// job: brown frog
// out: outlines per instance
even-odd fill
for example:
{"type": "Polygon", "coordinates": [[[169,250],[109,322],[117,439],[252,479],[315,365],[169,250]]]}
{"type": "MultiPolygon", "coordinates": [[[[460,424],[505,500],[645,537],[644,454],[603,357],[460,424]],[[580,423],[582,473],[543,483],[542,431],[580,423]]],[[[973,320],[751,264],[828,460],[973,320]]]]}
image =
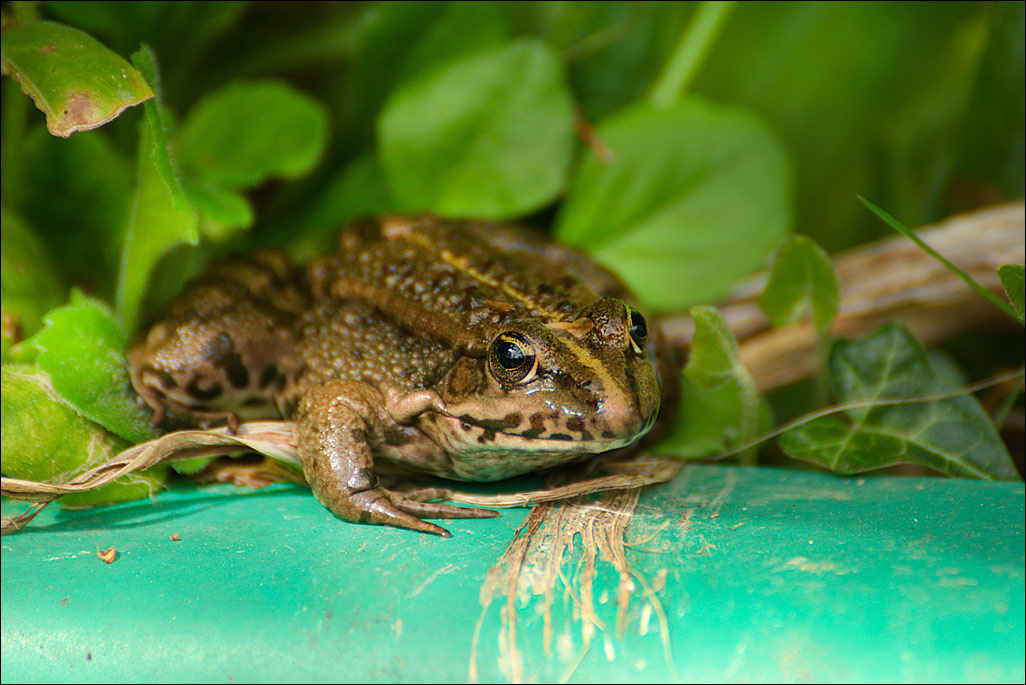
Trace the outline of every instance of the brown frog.
{"type": "Polygon", "coordinates": [[[427,218],[389,217],[358,222],[343,230],[338,251],[297,269],[280,253],[259,252],[246,261],[224,265],[194,282],[129,354],[133,384],[159,424],[169,414],[206,425],[216,421],[284,417],[295,422],[304,474],[318,500],[342,519],[403,527],[448,536],[444,529],[421,519],[493,516],[494,512],[421,501],[381,486],[379,472],[412,471],[465,481],[493,481],[634,445],[654,427],[661,407],[670,415],[677,396],[677,367],[658,329],[649,326],[624,285],[609,272],[574,250],[511,227],[427,218]]]}

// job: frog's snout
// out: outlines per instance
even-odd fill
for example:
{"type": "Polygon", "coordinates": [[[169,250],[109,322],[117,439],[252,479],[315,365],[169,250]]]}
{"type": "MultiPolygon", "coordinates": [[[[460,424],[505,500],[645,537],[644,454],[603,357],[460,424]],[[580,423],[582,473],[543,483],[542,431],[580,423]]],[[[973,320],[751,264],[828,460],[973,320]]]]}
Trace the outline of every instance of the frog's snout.
{"type": "Polygon", "coordinates": [[[652,392],[650,388],[640,388],[635,392],[606,393],[599,400],[596,415],[601,425],[600,433],[603,439],[619,442],[623,440],[632,441],[648,432],[654,423],[659,409],[659,392],[652,392]]]}

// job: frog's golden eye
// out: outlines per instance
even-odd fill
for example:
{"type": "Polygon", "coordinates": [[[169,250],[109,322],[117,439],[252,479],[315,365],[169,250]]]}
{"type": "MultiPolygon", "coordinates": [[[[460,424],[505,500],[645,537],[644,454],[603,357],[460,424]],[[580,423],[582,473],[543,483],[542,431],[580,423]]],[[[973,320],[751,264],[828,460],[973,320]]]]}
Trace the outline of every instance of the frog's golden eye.
{"type": "Polygon", "coordinates": [[[528,381],[533,377],[537,367],[537,356],[533,347],[527,339],[518,333],[506,332],[499,334],[493,341],[489,350],[489,366],[492,373],[501,383],[519,383],[528,381]]]}
{"type": "Polygon", "coordinates": [[[642,314],[632,307],[628,307],[629,315],[629,326],[628,330],[634,351],[638,354],[642,353],[647,343],[648,333],[648,328],[646,320],[642,314]]]}

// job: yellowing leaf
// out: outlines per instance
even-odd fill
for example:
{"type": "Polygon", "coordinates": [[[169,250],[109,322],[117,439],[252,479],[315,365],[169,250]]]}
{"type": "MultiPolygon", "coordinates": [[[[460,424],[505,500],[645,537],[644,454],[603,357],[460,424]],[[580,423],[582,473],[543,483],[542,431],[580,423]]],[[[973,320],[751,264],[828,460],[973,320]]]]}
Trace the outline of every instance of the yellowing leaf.
{"type": "Polygon", "coordinates": [[[82,31],[55,22],[35,21],[3,30],[2,51],[2,73],[12,76],[46,116],[48,129],[53,136],[67,137],[76,131],[96,128],[114,119],[125,109],[153,97],[154,93],[141,74],[122,58],[82,31]]]}

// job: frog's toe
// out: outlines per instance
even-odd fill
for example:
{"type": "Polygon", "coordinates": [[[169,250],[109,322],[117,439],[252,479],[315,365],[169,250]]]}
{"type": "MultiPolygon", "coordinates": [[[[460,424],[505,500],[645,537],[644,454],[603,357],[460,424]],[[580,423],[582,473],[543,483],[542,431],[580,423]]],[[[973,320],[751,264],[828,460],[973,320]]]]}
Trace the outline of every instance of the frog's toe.
{"type": "Polygon", "coordinates": [[[408,499],[404,499],[396,503],[402,510],[420,518],[474,519],[495,518],[499,516],[499,512],[488,509],[463,507],[431,502],[425,502],[408,499]]]}
{"type": "Polygon", "coordinates": [[[408,502],[397,496],[391,495],[388,491],[381,488],[376,488],[353,494],[349,502],[360,511],[360,522],[398,527],[438,535],[443,538],[447,538],[452,535],[444,528],[423,520],[406,511],[408,502]],[[399,501],[393,502],[393,497],[399,501]]]}

